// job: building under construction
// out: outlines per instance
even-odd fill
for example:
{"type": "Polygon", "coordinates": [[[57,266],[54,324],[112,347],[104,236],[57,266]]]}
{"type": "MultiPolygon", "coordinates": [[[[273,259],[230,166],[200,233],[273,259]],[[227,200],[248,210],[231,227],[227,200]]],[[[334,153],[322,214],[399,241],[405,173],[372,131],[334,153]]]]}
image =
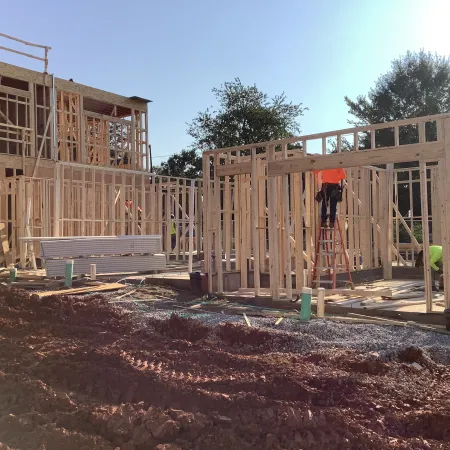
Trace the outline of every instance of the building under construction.
{"type": "MultiPolygon", "coordinates": [[[[41,58],[11,49],[9,50],[44,61],[44,72],[38,72],[0,62],[0,221],[3,256],[5,264],[15,263],[18,259],[25,268],[30,255],[30,241],[26,237],[59,236],[108,236],[131,234],[161,234],[165,236],[164,247],[167,254],[172,252],[170,240],[170,216],[174,215],[180,230],[188,228],[187,208],[190,191],[197,197],[197,181],[191,180],[161,178],[150,175],[148,124],[148,100],[137,96],[126,97],[59,78],[47,73],[49,47],[32,44],[12,38],[22,44],[37,47],[46,54],[41,58]]],[[[186,256],[188,245],[185,233],[177,233],[176,257],[186,256]]],[[[37,258],[39,250],[37,246],[32,252],[37,258]]]]}

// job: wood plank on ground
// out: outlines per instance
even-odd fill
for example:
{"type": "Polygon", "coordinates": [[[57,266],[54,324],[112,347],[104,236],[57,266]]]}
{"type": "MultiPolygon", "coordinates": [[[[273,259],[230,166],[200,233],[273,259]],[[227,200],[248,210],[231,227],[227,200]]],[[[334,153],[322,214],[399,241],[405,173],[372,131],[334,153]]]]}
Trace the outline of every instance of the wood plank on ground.
{"type": "Polygon", "coordinates": [[[121,289],[125,287],[125,285],[120,283],[106,283],[97,286],[93,286],[78,288],[68,289],[64,290],[48,291],[37,292],[36,294],[41,298],[47,297],[55,295],[68,295],[83,294],[87,293],[117,290],[121,289]]]}

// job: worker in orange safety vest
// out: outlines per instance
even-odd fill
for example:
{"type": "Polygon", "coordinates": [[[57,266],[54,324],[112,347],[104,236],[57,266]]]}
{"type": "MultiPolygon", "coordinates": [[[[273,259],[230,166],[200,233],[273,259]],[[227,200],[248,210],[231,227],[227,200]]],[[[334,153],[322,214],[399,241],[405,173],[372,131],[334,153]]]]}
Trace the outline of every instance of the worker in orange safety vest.
{"type": "Polygon", "coordinates": [[[318,178],[319,184],[321,185],[321,189],[316,196],[316,201],[322,202],[321,215],[322,227],[327,227],[328,214],[327,213],[328,205],[330,206],[329,223],[330,228],[333,228],[335,223],[337,208],[337,203],[342,201],[342,197],[346,175],[345,170],[341,168],[337,169],[331,169],[319,171],[312,171],[318,178]]]}

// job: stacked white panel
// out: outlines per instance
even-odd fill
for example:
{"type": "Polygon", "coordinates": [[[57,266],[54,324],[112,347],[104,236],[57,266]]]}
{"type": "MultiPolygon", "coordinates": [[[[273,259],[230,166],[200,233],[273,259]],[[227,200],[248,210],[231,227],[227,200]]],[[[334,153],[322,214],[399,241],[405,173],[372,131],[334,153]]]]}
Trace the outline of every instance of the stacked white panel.
{"type": "MultiPolygon", "coordinates": [[[[73,275],[86,275],[90,273],[90,264],[96,264],[96,270],[97,274],[106,273],[121,273],[144,272],[166,269],[166,255],[135,255],[131,256],[117,256],[95,257],[74,259],[73,275]]],[[[66,259],[54,259],[46,261],[46,273],[48,277],[62,277],[65,273],[66,259]]]]}

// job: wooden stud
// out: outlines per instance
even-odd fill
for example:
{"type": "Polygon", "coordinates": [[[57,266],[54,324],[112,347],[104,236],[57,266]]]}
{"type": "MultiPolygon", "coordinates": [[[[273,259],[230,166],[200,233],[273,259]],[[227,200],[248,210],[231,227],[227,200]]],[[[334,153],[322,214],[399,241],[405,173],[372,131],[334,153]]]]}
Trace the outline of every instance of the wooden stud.
{"type": "MultiPolygon", "coordinates": [[[[411,243],[413,243],[414,234],[414,212],[413,191],[412,176],[412,172],[410,169],[408,172],[408,181],[409,195],[410,213],[410,217],[411,243]]],[[[414,261],[414,247],[415,246],[411,245],[411,253],[412,261],[414,261]]]]}
{"type": "Polygon", "coordinates": [[[253,243],[253,259],[254,257],[253,271],[255,295],[259,296],[260,284],[260,255],[259,224],[258,199],[259,198],[258,179],[258,165],[256,152],[256,148],[252,148],[251,153],[252,170],[251,179],[251,195],[252,215],[251,213],[253,229],[252,237],[253,243]]]}
{"type": "MultiPolygon", "coordinates": [[[[193,262],[194,240],[194,236],[193,238],[194,230],[194,210],[195,190],[194,183],[192,180],[189,189],[189,245],[188,272],[192,274],[193,268],[193,262]]],[[[226,256],[229,258],[229,255],[226,256]]]]}
{"type": "MultiPolygon", "coordinates": [[[[278,235],[277,231],[278,223],[278,219],[276,191],[276,180],[272,176],[268,181],[268,200],[269,222],[269,263],[270,283],[272,298],[275,299],[279,299],[279,262],[278,235]]],[[[274,146],[270,146],[268,152],[268,161],[273,161],[275,156],[275,151],[274,146]]]]}
{"type": "Polygon", "coordinates": [[[166,247],[166,252],[167,262],[169,262],[172,251],[171,231],[172,223],[171,214],[172,216],[171,199],[171,190],[170,181],[171,180],[167,179],[166,191],[165,196],[165,209],[164,207],[165,215],[165,225],[166,247]]]}
{"type": "Polygon", "coordinates": [[[285,266],[286,288],[286,295],[288,300],[292,300],[292,271],[291,246],[290,244],[291,230],[289,200],[289,182],[288,175],[283,176],[283,202],[284,218],[285,240],[285,266]]]}
{"type": "Polygon", "coordinates": [[[54,212],[54,224],[53,237],[60,237],[60,223],[61,201],[61,167],[59,164],[55,164],[55,169],[54,184],[55,189],[54,212]]]}
{"type": "Polygon", "coordinates": [[[393,164],[388,164],[386,174],[387,177],[385,185],[386,191],[384,199],[384,202],[386,206],[385,210],[386,218],[386,251],[385,255],[386,259],[383,263],[383,275],[384,279],[388,280],[392,280],[392,258],[393,236],[393,216],[391,207],[393,195],[393,164]]]}
{"type": "Polygon", "coordinates": [[[188,223],[187,219],[189,219],[188,215],[187,206],[187,187],[186,185],[187,181],[183,179],[183,183],[181,189],[181,194],[182,198],[181,207],[182,216],[181,221],[181,226],[182,232],[180,241],[181,245],[183,260],[187,259],[186,258],[186,247],[187,249],[186,240],[186,232],[188,227],[188,223]]]}
{"type": "Polygon", "coordinates": [[[302,174],[293,174],[293,180],[294,194],[291,199],[294,205],[294,209],[295,213],[294,220],[295,257],[296,265],[296,289],[300,291],[303,287],[304,279],[304,261],[303,252],[304,240],[303,217],[303,200],[302,195],[303,191],[302,182],[302,174]]]}
{"type": "MultiPolygon", "coordinates": [[[[395,214],[395,242],[394,244],[396,247],[397,254],[399,254],[400,244],[399,219],[399,217],[398,219],[399,214],[395,214]]],[[[394,192],[395,206],[395,210],[398,211],[398,174],[396,171],[394,174],[394,192]]],[[[398,257],[397,258],[397,268],[400,264],[400,261],[398,257]]]]}
{"type": "Polygon", "coordinates": [[[372,228],[373,244],[374,252],[373,257],[373,261],[374,267],[378,267],[379,249],[379,240],[378,225],[379,221],[378,212],[378,198],[377,179],[377,175],[376,170],[371,170],[372,179],[371,177],[372,202],[372,209],[371,209],[373,220],[372,228]]]}
{"type": "Polygon", "coordinates": [[[432,311],[432,295],[431,272],[429,252],[429,228],[428,205],[427,173],[426,162],[420,162],[420,184],[421,198],[422,220],[422,234],[423,244],[424,266],[425,291],[426,309],[427,313],[432,311]]]}
{"type": "Polygon", "coordinates": [[[355,240],[354,248],[355,250],[355,262],[357,271],[362,269],[361,239],[361,216],[360,191],[361,184],[360,173],[360,169],[358,168],[353,169],[354,179],[354,215],[355,230],[354,234],[355,240]]]}
{"type": "Polygon", "coordinates": [[[441,219],[440,210],[439,206],[441,193],[439,188],[440,182],[440,176],[438,166],[431,167],[431,191],[432,189],[431,201],[432,213],[431,211],[432,221],[432,245],[441,245],[442,240],[441,235],[441,219]]]}
{"type": "MultiPolygon", "coordinates": [[[[221,200],[221,189],[220,178],[217,176],[215,176],[214,181],[214,199],[216,215],[215,218],[215,225],[216,229],[215,238],[215,246],[214,244],[217,275],[217,291],[219,294],[223,293],[223,273],[222,254],[223,254],[221,217],[222,213],[221,200]]],[[[214,168],[218,167],[220,164],[219,158],[216,156],[214,159],[214,168]]]]}

